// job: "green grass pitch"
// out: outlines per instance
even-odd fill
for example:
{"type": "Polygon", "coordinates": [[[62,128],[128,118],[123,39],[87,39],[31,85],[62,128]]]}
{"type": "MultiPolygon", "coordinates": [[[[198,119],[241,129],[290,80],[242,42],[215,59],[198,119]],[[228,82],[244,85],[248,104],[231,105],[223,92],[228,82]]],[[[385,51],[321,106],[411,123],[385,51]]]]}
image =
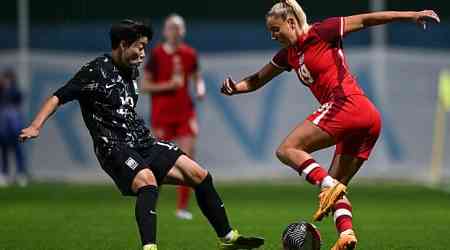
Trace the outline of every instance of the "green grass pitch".
{"type": "MultiPolygon", "coordinates": [[[[137,229],[134,218],[134,198],[122,198],[112,185],[33,184],[29,188],[23,189],[13,187],[0,189],[0,250],[140,250],[137,229]]],[[[450,248],[450,193],[417,186],[386,184],[357,184],[350,186],[349,196],[353,203],[354,225],[360,241],[358,248],[364,250],[414,249],[421,250],[450,248]]],[[[299,219],[310,219],[317,204],[317,190],[310,186],[289,181],[290,184],[258,183],[220,183],[217,187],[225,203],[232,225],[243,233],[260,235],[266,237],[266,245],[260,249],[281,250],[280,235],[286,225],[299,219]]],[[[216,249],[216,239],[214,233],[202,216],[193,199],[191,205],[194,216],[194,221],[181,221],[174,218],[175,192],[173,187],[165,186],[161,192],[158,207],[158,245],[160,250],[207,250],[216,249]]],[[[315,224],[320,228],[324,242],[322,249],[330,249],[336,238],[336,233],[329,217],[323,222],[315,224]]]]}

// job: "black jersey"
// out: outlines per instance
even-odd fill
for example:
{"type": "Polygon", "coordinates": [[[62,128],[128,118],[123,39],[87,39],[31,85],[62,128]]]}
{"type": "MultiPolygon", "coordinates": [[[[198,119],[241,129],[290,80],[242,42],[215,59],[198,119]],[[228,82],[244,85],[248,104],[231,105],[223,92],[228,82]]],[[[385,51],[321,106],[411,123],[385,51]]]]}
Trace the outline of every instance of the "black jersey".
{"type": "Polygon", "coordinates": [[[69,82],[54,93],[59,99],[59,103],[63,104],[73,100],[79,101],[84,121],[96,146],[103,146],[112,147],[118,144],[125,145],[132,148],[146,147],[154,143],[155,141],[148,128],[145,127],[143,119],[139,117],[135,109],[138,99],[138,87],[137,83],[138,69],[123,70],[114,65],[112,59],[108,54],[95,59],[83,66],[69,82]]]}

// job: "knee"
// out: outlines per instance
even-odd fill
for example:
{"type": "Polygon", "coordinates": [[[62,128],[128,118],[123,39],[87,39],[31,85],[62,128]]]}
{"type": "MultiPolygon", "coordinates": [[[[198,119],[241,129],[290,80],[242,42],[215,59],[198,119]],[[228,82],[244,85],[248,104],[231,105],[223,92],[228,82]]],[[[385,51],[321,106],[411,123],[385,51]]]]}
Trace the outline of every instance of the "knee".
{"type": "Polygon", "coordinates": [[[277,149],[275,153],[277,158],[282,162],[286,164],[288,161],[288,153],[291,147],[285,144],[281,144],[277,149]]]}
{"type": "Polygon", "coordinates": [[[208,172],[206,170],[206,175],[202,178],[200,182],[195,184],[194,189],[199,190],[201,190],[212,185],[213,185],[213,179],[212,175],[208,172]]]}
{"type": "Polygon", "coordinates": [[[212,178],[208,171],[204,169],[199,170],[201,171],[196,171],[193,178],[192,178],[194,182],[194,186],[196,186],[204,182],[205,182],[205,180],[209,178],[213,179],[212,178]]]}
{"type": "Polygon", "coordinates": [[[132,188],[133,192],[137,193],[138,190],[143,187],[148,186],[153,186],[157,187],[157,183],[156,179],[151,170],[147,169],[143,169],[136,175],[132,183],[132,188]]]}

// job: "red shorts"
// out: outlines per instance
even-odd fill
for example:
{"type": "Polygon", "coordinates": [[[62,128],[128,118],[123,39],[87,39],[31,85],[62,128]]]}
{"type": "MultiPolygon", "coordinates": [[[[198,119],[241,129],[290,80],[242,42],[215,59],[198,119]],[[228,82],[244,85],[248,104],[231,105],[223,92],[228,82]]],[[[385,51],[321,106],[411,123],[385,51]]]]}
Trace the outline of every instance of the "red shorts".
{"type": "Polygon", "coordinates": [[[152,121],[152,131],[157,138],[163,140],[168,141],[172,141],[182,137],[196,137],[198,133],[198,124],[195,115],[190,118],[185,120],[180,121],[166,122],[152,121]]]}
{"type": "Polygon", "coordinates": [[[336,150],[335,154],[343,154],[367,160],[379,136],[381,128],[381,116],[379,112],[372,102],[366,96],[360,95],[353,95],[333,100],[324,104],[316,111],[307,118],[307,119],[332,136],[336,142],[336,150]]]}

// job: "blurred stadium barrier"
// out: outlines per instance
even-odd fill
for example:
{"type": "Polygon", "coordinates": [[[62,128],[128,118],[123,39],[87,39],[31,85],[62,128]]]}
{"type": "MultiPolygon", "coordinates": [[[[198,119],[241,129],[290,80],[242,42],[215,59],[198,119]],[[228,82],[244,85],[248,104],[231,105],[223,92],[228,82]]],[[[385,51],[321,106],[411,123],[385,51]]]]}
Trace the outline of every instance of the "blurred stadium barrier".
{"type": "MultiPolygon", "coordinates": [[[[201,62],[209,94],[205,102],[199,104],[200,134],[198,148],[199,161],[217,177],[222,179],[281,178],[296,175],[276,160],[274,152],[277,146],[293,127],[319,106],[306,88],[300,84],[293,73],[285,73],[258,92],[229,98],[219,95],[219,87],[224,77],[231,76],[236,80],[257,69],[270,60],[275,51],[264,51],[258,52],[214,53],[201,54],[201,62]]],[[[370,160],[357,176],[388,179],[404,179],[425,182],[430,181],[430,166],[436,98],[439,74],[443,69],[450,69],[450,52],[436,50],[388,49],[384,55],[384,76],[380,78],[375,73],[373,57],[378,56],[366,48],[347,49],[347,57],[354,73],[370,98],[375,102],[382,112],[384,125],[381,137],[370,160]],[[375,79],[385,79],[381,83],[375,79]]],[[[95,158],[89,134],[83,123],[78,105],[74,102],[62,108],[43,130],[40,138],[28,146],[32,174],[39,179],[64,179],[84,181],[102,181],[107,180],[95,158]]],[[[31,52],[30,67],[32,80],[27,87],[27,121],[36,112],[46,96],[54,91],[71,77],[81,65],[99,54],[76,54],[40,51],[31,52]]],[[[2,50],[0,54],[0,69],[18,63],[17,52],[2,50]]],[[[142,94],[138,110],[148,122],[149,101],[147,96],[142,94]]],[[[331,150],[316,155],[320,163],[328,167],[332,154],[331,150]]],[[[450,177],[450,166],[444,164],[443,179],[450,177]]],[[[444,163],[450,159],[450,147],[446,147],[444,163]]],[[[445,141],[449,142],[448,133],[445,141]]]]}

